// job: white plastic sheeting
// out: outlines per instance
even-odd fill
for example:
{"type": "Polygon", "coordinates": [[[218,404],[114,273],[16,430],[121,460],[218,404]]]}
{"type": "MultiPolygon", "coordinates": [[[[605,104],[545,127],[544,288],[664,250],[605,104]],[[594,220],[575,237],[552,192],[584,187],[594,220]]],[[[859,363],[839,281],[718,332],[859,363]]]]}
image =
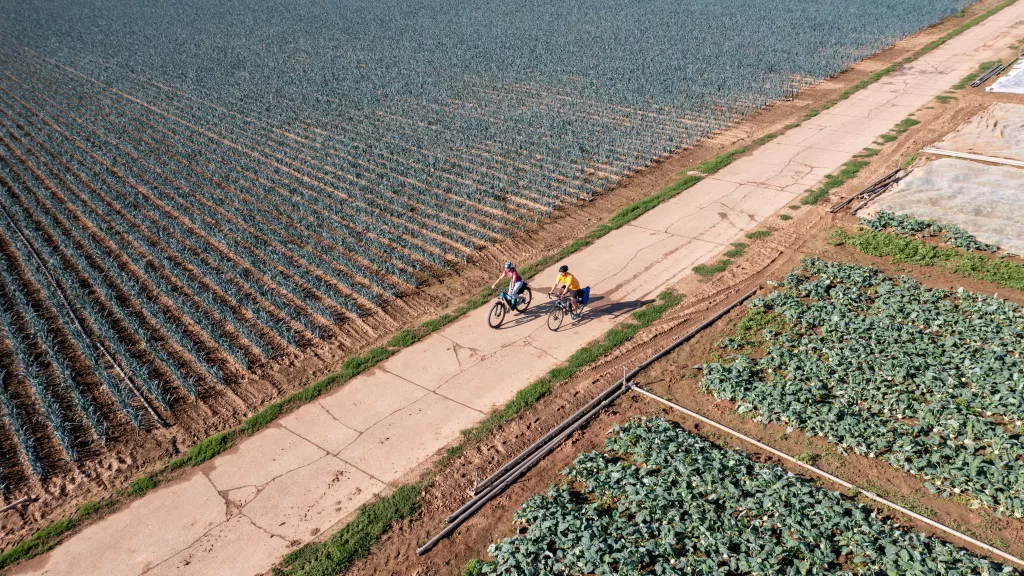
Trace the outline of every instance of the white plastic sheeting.
{"type": "Polygon", "coordinates": [[[932,147],[943,150],[1024,161],[1024,105],[1003,103],[993,105],[968,121],[937,143],[932,147]]]}
{"type": "Polygon", "coordinates": [[[1022,59],[1012,68],[1010,72],[997,79],[997,81],[990,86],[986,88],[986,91],[993,92],[1024,94],[1024,59],[1022,59]]]}
{"type": "Polygon", "coordinates": [[[992,166],[958,159],[942,158],[916,169],[889,193],[882,196],[872,208],[907,214],[921,219],[934,219],[943,223],[958,225],[984,242],[995,244],[1013,254],[1024,255],[1024,169],[1001,166],[992,166]]]}

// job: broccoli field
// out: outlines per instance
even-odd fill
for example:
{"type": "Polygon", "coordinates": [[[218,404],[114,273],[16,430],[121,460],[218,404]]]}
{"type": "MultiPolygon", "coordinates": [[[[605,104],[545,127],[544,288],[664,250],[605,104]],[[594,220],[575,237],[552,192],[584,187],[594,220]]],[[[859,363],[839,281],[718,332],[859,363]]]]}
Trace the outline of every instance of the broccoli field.
{"type": "Polygon", "coordinates": [[[881,459],[924,480],[928,489],[947,496],[960,495],[999,514],[1024,517],[1024,445],[1022,441],[1024,382],[1021,355],[1024,350],[1024,310],[1017,304],[960,289],[956,292],[927,288],[909,277],[891,278],[874,268],[808,259],[773,292],[752,302],[752,314],[775,319],[755,337],[764,343],[764,355],[750,356],[751,341],[731,336],[718,344],[727,356],[723,361],[706,364],[702,387],[720,399],[736,400],[738,412],[751,412],[758,421],[779,423],[826,439],[841,451],[852,451],[881,459]]]}
{"type": "Polygon", "coordinates": [[[904,530],[835,493],[813,486],[776,466],[756,463],[744,454],[719,447],[657,418],[635,419],[611,430],[603,452],[584,453],[563,473],[566,482],[559,482],[545,494],[529,499],[515,514],[520,534],[492,545],[488,554],[494,559],[481,565],[483,575],[572,574],[939,574],[986,575],[1015,572],[937,540],[904,530]]]}
{"type": "Polygon", "coordinates": [[[721,2],[704,1],[437,2],[124,0],[93,2],[0,0],[0,355],[0,484],[8,487],[67,474],[113,441],[132,441],[138,431],[173,424],[179,411],[259,375],[276,358],[339,338],[340,330],[464,263],[479,249],[563,208],[591,199],[624,178],[734,122],[964,8],[964,0],[721,2]]]}

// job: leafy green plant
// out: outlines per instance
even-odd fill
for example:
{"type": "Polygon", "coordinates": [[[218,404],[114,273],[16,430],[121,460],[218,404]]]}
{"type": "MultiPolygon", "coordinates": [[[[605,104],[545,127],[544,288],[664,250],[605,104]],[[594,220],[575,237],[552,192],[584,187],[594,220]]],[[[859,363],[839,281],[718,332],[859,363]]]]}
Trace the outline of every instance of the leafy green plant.
{"type": "Polygon", "coordinates": [[[793,219],[793,216],[792,216],[788,214],[781,214],[779,217],[780,220],[785,221],[789,221],[793,219]]]}
{"type": "Polygon", "coordinates": [[[772,229],[764,229],[755,231],[746,234],[746,238],[753,240],[761,239],[766,238],[772,235],[773,231],[772,229]]]}
{"type": "MultiPolygon", "coordinates": [[[[951,224],[943,224],[933,220],[923,220],[904,214],[898,214],[880,210],[873,218],[862,218],[861,223],[871,229],[877,231],[890,230],[899,234],[923,238],[934,237],[941,235],[944,243],[959,248],[970,251],[994,252],[998,250],[998,246],[981,242],[975,237],[958,226],[951,224]]],[[[912,156],[909,159],[911,164],[917,156],[912,156]]]]}
{"type": "Polygon", "coordinates": [[[464,566],[461,572],[461,576],[480,576],[484,573],[483,570],[484,563],[478,559],[470,559],[464,566]]]}

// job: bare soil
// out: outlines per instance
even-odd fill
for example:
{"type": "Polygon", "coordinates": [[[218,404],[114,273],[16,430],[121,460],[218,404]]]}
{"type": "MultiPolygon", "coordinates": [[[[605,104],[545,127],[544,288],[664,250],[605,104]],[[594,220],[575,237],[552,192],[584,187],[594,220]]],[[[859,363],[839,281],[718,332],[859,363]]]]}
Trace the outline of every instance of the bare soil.
{"type": "MultiPolygon", "coordinates": [[[[622,180],[619,186],[589,202],[565,206],[547,220],[534,225],[514,238],[488,247],[454,273],[343,327],[335,341],[296,353],[262,368],[257,375],[233,384],[230,391],[203,390],[202,402],[176,405],[175,427],[147,431],[107,446],[100,455],[63,477],[19,487],[5,494],[7,503],[31,495],[33,503],[0,514],[0,547],[7,548],[53,520],[70,515],[83,502],[123,492],[131,478],[159,467],[208,435],[234,426],[263,406],[334,371],[353,353],[384,342],[395,332],[447,312],[494,280],[500,263],[508,259],[524,263],[561,249],[625,206],[672,183],[694,165],[800,121],[807,111],[837,97],[843,90],[922,47],[999,2],[984,0],[966,9],[962,18],[951,18],[854,65],[844,73],[805,89],[796,99],[773,104],[699,144],[622,180]]],[[[355,573],[441,574],[455,572],[467,558],[479,556],[493,539],[511,534],[510,513],[527,497],[545,488],[559,471],[581,451],[599,447],[610,424],[636,414],[668,414],[661,408],[631,395],[624,398],[568,443],[426,558],[416,559],[412,550],[440,527],[443,516],[462,502],[477,467],[483,477],[608,385],[623,366],[634,365],[757,283],[788,271],[809,248],[802,247],[807,236],[822,237],[825,231],[844,220],[826,215],[820,207],[805,207],[793,212],[795,220],[768,224],[778,230],[769,238],[755,242],[726,272],[708,280],[693,280],[681,289],[691,297],[680,308],[637,337],[627,350],[617,352],[597,367],[559,387],[554,394],[474,447],[443,470],[425,496],[423,512],[388,536],[371,557],[353,569],[355,573]]],[[[935,141],[995,99],[980,89],[957,92],[957,100],[922,111],[917,117],[927,121],[885,148],[875,163],[836,194],[849,194],[887,170],[903,150],[914,150],[935,141]]],[[[711,330],[676,354],[690,354],[713,341],[717,332],[711,330]]],[[[931,270],[927,281],[964,283],[931,270]]],[[[818,244],[821,253],[841,250],[818,244]]],[[[940,512],[944,504],[923,500],[940,512]]],[[[666,359],[665,376],[675,373],[666,359]]]]}

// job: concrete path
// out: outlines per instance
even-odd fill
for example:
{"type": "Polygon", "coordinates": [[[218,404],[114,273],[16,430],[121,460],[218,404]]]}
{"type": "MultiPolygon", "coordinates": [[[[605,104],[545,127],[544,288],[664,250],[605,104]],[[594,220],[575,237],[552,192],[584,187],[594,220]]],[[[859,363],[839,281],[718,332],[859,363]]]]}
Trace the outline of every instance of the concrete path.
{"type": "Polygon", "coordinates": [[[689,274],[692,266],[709,258],[788,204],[887,130],[1024,34],[1024,1],[1010,7],[919,60],[798,127],[569,259],[570,268],[600,297],[580,323],[551,334],[544,322],[542,296],[556,273],[548,269],[538,276],[533,313],[507,319],[502,330],[490,330],[482,308],[391,358],[375,370],[287,416],[181,480],[165,486],[79,533],[51,552],[16,569],[15,574],[131,576],[172,574],[242,576],[265,571],[290,549],[332,529],[364,503],[393,486],[492,410],[510,400],[514,394],[622,319],[629,311],[689,274]]]}

